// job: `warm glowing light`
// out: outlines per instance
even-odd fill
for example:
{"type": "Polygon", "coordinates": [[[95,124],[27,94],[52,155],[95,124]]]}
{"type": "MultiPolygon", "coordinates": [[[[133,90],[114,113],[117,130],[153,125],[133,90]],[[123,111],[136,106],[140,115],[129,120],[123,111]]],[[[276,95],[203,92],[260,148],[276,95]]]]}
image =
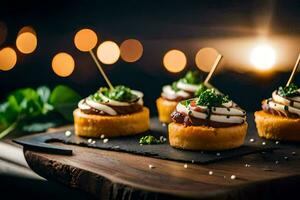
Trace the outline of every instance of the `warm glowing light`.
{"type": "Polygon", "coordinates": [[[177,50],[173,49],[175,50],[171,50],[166,53],[163,59],[163,63],[166,69],[171,72],[176,73],[182,71],[185,67],[187,63],[187,59],[185,55],[182,51],[177,50]]]}
{"type": "Polygon", "coordinates": [[[252,50],[250,57],[250,60],[251,62],[257,69],[262,70],[267,70],[271,68],[272,68],[275,63],[276,59],[276,54],[274,50],[271,46],[264,44],[257,46],[252,50]]]}
{"type": "Polygon", "coordinates": [[[67,53],[63,52],[57,54],[53,57],[52,64],[52,68],[55,73],[59,76],[64,77],[66,77],[72,74],[73,70],[74,70],[75,64],[73,57],[67,53]]]}
{"type": "Polygon", "coordinates": [[[134,62],[141,58],[141,57],[143,53],[143,47],[140,41],[139,41],[135,39],[127,39],[129,40],[125,40],[120,46],[120,49],[121,57],[124,61],[129,62],[134,62]]]}
{"type": "Polygon", "coordinates": [[[21,53],[28,54],[33,53],[37,46],[37,40],[36,33],[33,28],[26,26],[27,27],[23,27],[19,32],[16,41],[16,45],[18,49],[21,53]]]}
{"type": "Polygon", "coordinates": [[[219,54],[217,50],[213,48],[207,47],[200,49],[197,53],[195,59],[196,66],[201,70],[207,72],[209,72],[215,61],[216,61],[217,57],[219,54]]]}
{"type": "Polygon", "coordinates": [[[17,55],[14,49],[13,49],[9,47],[6,47],[0,50],[0,70],[7,71],[13,68],[15,65],[17,61],[17,55]]]}
{"type": "Polygon", "coordinates": [[[97,56],[100,61],[105,64],[111,64],[116,63],[120,56],[120,50],[118,46],[115,42],[111,41],[106,41],[99,45],[99,46],[97,50],[97,56]]]}
{"type": "Polygon", "coordinates": [[[81,51],[86,52],[92,50],[96,45],[98,41],[97,35],[96,34],[93,30],[89,29],[82,29],[76,33],[74,39],[75,46],[81,51]]]}

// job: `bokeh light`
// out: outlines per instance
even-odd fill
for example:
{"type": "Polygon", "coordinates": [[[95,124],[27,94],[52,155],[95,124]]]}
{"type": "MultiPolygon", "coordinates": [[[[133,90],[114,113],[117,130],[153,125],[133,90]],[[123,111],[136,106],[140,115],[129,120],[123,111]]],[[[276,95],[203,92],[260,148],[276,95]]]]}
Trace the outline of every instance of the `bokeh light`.
{"type": "Polygon", "coordinates": [[[140,59],[143,53],[143,47],[140,41],[139,41],[135,39],[127,39],[129,40],[125,40],[120,46],[120,51],[121,57],[124,61],[129,62],[134,62],[140,59]]]}
{"type": "Polygon", "coordinates": [[[210,47],[207,47],[200,49],[197,53],[195,57],[195,62],[197,67],[201,70],[207,72],[209,72],[212,66],[216,60],[218,55],[219,55],[218,51],[215,49],[210,47]]]}
{"type": "Polygon", "coordinates": [[[59,76],[63,77],[67,77],[67,76],[71,75],[74,70],[75,64],[73,57],[67,53],[63,52],[62,52],[55,55],[52,60],[52,68],[55,73],[59,76]]]}
{"type": "Polygon", "coordinates": [[[0,70],[7,71],[13,68],[15,65],[17,61],[17,55],[15,51],[15,50],[10,47],[6,47],[0,50],[0,70]]]}
{"type": "Polygon", "coordinates": [[[23,27],[19,32],[16,41],[16,45],[18,49],[21,53],[28,54],[33,53],[37,46],[37,38],[36,33],[33,28],[26,26],[27,27],[23,27]]]}
{"type": "Polygon", "coordinates": [[[276,59],[276,54],[274,49],[270,46],[266,44],[260,44],[252,49],[250,56],[250,62],[254,65],[256,69],[262,70],[266,70],[270,69],[274,66],[276,59]]]}
{"type": "Polygon", "coordinates": [[[120,56],[120,50],[118,46],[115,42],[111,41],[106,41],[102,43],[101,43],[98,48],[97,51],[97,56],[100,61],[105,64],[111,64],[116,63],[120,56]]]}
{"type": "Polygon", "coordinates": [[[96,34],[93,30],[89,29],[82,29],[76,33],[74,39],[74,43],[77,49],[81,50],[79,51],[87,52],[93,49],[96,45],[98,41],[98,38],[96,34]]]}
{"type": "Polygon", "coordinates": [[[171,72],[174,73],[176,73],[182,71],[185,67],[187,63],[187,59],[184,53],[181,51],[174,49],[169,51],[165,54],[165,55],[163,59],[163,63],[166,69],[171,72]]]}

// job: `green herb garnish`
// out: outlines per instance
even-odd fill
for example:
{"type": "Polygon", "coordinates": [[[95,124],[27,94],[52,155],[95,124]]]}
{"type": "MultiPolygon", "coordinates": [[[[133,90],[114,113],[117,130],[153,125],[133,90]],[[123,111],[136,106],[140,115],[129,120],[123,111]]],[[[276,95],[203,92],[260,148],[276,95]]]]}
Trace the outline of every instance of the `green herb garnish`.
{"type": "Polygon", "coordinates": [[[176,81],[174,82],[173,82],[171,86],[172,90],[176,92],[180,91],[181,90],[177,87],[177,83],[179,82],[176,81]]]}
{"type": "Polygon", "coordinates": [[[95,101],[100,102],[102,101],[102,99],[99,94],[99,92],[98,92],[94,93],[94,94],[89,96],[89,98],[90,98],[95,101]]]}
{"type": "Polygon", "coordinates": [[[201,83],[197,89],[195,93],[195,96],[198,96],[207,89],[209,88],[205,85],[203,84],[205,83],[201,83]]]}
{"type": "Polygon", "coordinates": [[[188,107],[190,103],[190,100],[184,100],[180,102],[180,103],[186,107],[188,107]]]}
{"type": "Polygon", "coordinates": [[[54,126],[61,125],[67,121],[71,122],[73,119],[72,115],[73,111],[76,107],[78,102],[81,98],[77,93],[68,87],[61,85],[59,85],[51,92],[48,87],[42,86],[36,89],[29,88],[19,89],[13,92],[8,96],[6,101],[2,102],[0,105],[0,138],[4,137],[11,132],[17,129],[22,131],[33,132],[43,131],[49,128],[54,126]]]}
{"type": "Polygon", "coordinates": [[[224,94],[217,93],[215,89],[207,89],[201,93],[198,98],[196,102],[197,104],[198,105],[210,107],[215,107],[220,106],[224,103],[228,102],[229,100],[228,96],[222,95],[224,94]]]}
{"type": "Polygon", "coordinates": [[[114,87],[114,89],[109,89],[105,87],[100,88],[100,92],[107,97],[114,100],[127,102],[131,102],[137,99],[138,97],[138,96],[132,93],[131,89],[125,86],[121,85],[114,87]]]}
{"type": "Polygon", "coordinates": [[[144,136],[140,138],[139,143],[140,144],[145,145],[156,144],[160,144],[164,143],[163,139],[158,139],[151,135],[146,135],[148,136],[144,136]]]}
{"type": "Polygon", "coordinates": [[[193,84],[196,85],[201,83],[202,81],[202,77],[200,73],[198,72],[200,71],[191,71],[191,70],[187,72],[185,76],[181,79],[180,80],[181,82],[189,84],[193,84]]]}
{"type": "Polygon", "coordinates": [[[294,96],[299,94],[300,93],[296,90],[298,90],[298,86],[292,83],[293,84],[291,84],[288,86],[282,87],[280,86],[278,90],[278,94],[281,96],[288,97],[294,96]]]}

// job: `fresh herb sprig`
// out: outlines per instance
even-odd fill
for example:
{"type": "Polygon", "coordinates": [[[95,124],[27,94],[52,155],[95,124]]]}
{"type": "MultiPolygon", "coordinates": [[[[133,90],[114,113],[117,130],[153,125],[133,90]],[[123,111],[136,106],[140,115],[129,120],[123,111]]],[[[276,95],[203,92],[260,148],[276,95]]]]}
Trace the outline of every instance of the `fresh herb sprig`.
{"type": "Polygon", "coordinates": [[[180,90],[177,86],[178,81],[174,81],[176,82],[173,82],[171,86],[172,90],[176,92],[180,91],[180,90]]]}
{"type": "Polygon", "coordinates": [[[190,71],[192,70],[188,71],[184,77],[179,80],[180,81],[184,83],[191,84],[195,84],[193,85],[200,84],[203,80],[201,74],[200,75],[199,71],[190,71]]]}
{"type": "Polygon", "coordinates": [[[188,107],[190,104],[191,100],[187,99],[189,100],[184,100],[180,102],[183,106],[188,107]]]}
{"type": "Polygon", "coordinates": [[[70,122],[73,120],[72,113],[81,97],[77,93],[67,86],[59,85],[52,91],[46,86],[42,86],[36,89],[28,88],[19,89],[9,94],[6,100],[0,104],[0,139],[16,129],[23,131],[36,132],[43,131],[47,129],[61,124],[67,121],[70,122]]]}
{"type": "Polygon", "coordinates": [[[195,96],[198,96],[207,89],[209,88],[205,85],[203,84],[205,83],[201,83],[195,93],[195,96]]]}
{"type": "Polygon", "coordinates": [[[294,96],[299,94],[298,90],[298,86],[292,83],[293,84],[291,84],[288,86],[283,86],[285,87],[280,86],[278,90],[278,94],[281,96],[288,97],[294,96]]]}
{"type": "Polygon", "coordinates": [[[139,144],[144,145],[157,144],[161,144],[165,142],[163,139],[158,139],[151,135],[146,135],[148,136],[144,136],[140,138],[139,143],[139,144]]]}
{"type": "Polygon", "coordinates": [[[215,107],[220,106],[224,103],[229,102],[229,97],[219,93],[217,93],[215,89],[207,89],[201,93],[200,94],[196,102],[197,105],[205,106],[210,107],[215,107]]]}
{"type": "Polygon", "coordinates": [[[110,89],[105,87],[100,88],[100,92],[107,97],[114,100],[121,101],[130,102],[135,101],[138,97],[137,95],[133,94],[130,88],[122,85],[117,85],[119,86],[115,86],[114,89],[110,89]]]}

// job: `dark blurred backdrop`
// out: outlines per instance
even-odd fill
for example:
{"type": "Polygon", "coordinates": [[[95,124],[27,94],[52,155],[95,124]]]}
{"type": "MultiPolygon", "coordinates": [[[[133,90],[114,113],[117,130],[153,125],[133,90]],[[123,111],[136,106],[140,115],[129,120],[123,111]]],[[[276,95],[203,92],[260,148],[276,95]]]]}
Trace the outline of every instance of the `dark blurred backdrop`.
{"type": "MultiPolygon", "coordinates": [[[[38,39],[38,46],[35,52],[29,55],[18,54],[18,63],[11,71],[0,71],[0,98],[3,99],[10,91],[20,87],[46,85],[53,87],[58,84],[66,84],[72,87],[84,96],[93,92],[100,86],[105,84],[90,56],[77,50],[73,43],[74,34],[81,28],[89,27],[97,32],[100,42],[106,40],[113,40],[119,44],[127,38],[136,38],[141,41],[144,47],[144,53],[141,59],[134,63],[126,63],[121,60],[111,66],[105,66],[108,75],[114,84],[125,84],[145,92],[145,103],[152,108],[152,114],[156,114],[155,99],[160,95],[161,86],[179,78],[184,72],[173,74],[169,73],[162,65],[162,59],[165,52],[174,47],[185,52],[188,58],[188,65],[185,71],[189,69],[196,69],[194,58],[197,50],[208,45],[217,48],[224,56],[224,60],[216,75],[212,78],[212,83],[222,91],[228,94],[243,107],[248,110],[259,109],[261,100],[271,95],[271,91],[288,80],[289,72],[295,61],[300,50],[300,1],[283,0],[279,1],[256,0],[242,1],[217,0],[195,1],[119,1],[67,1],[57,0],[36,2],[32,1],[1,1],[0,3],[0,21],[6,25],[7,31],[5,42],[0,43],[0,48],[9,45],[14,46],[18,31],[24,26],[30,25],[36,30],[38,39]],[[253,69],[248,59],[248,54],[242,51],[243,45],[254,44],[259,37],[264,37],[275,46],[278,59],[275,70],[264,72],[253,69]],[[52,57],[60,51],[66,51],[74,57],[76,65],[73,74],[66,78],[57,77],[52,70],[51,65],[52,57]]],[[[300,83],[300,79],[296,78],[295,82],[300,83]]]]}

